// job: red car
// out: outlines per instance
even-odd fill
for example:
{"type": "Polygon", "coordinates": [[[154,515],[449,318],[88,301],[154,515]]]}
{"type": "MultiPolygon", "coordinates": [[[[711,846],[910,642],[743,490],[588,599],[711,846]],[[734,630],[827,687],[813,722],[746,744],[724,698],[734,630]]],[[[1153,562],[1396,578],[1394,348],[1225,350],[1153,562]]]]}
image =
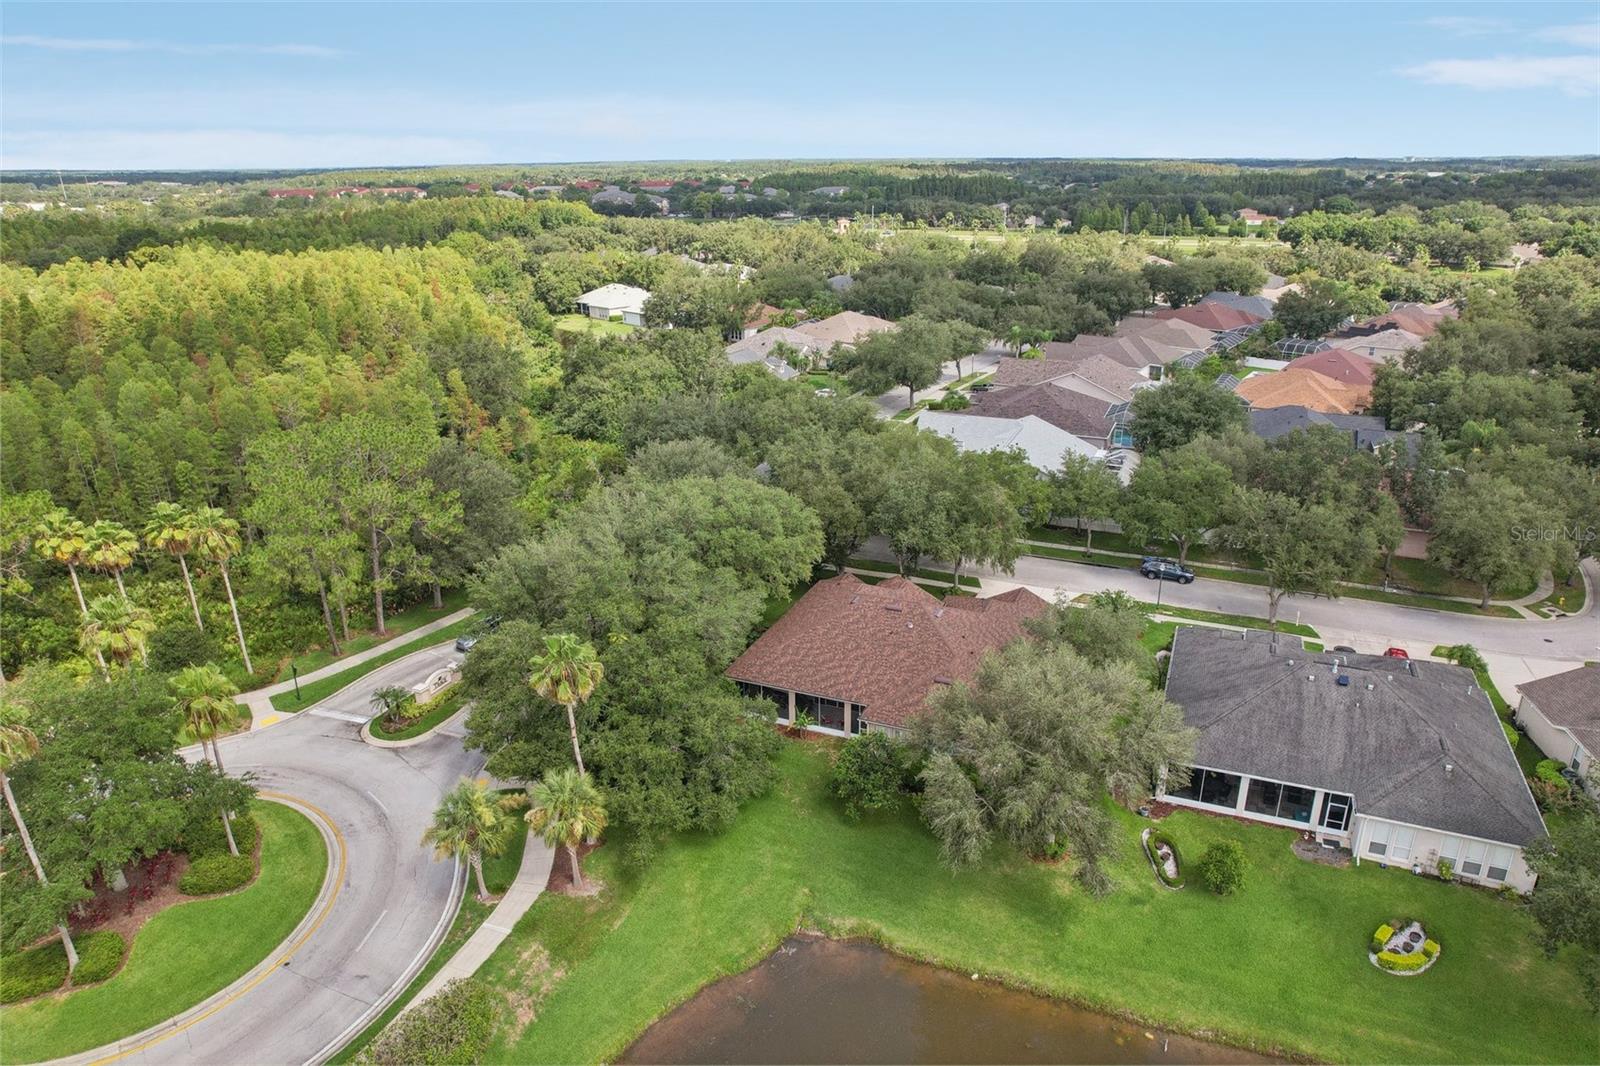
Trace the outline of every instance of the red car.
{"type": "Polygon", "coordinates": [[[1382,654],[1387,657],[1402,659],[1408,659],[1409,655],[1403,648],[1395,647],[1390,647],[1382,654]]]}

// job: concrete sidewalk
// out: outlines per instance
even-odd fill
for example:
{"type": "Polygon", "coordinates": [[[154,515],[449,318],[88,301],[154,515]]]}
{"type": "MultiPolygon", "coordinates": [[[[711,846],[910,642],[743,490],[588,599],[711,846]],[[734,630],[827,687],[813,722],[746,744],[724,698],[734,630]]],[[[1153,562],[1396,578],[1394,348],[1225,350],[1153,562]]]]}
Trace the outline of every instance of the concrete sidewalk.
{"type": "MultiPolygon", "coordinates": [[[[401,1016],[436,994],[451,981],[472,976],[509,935],[515,925],[542,893],[549,879],[555,852],[546,845],[540,836],[530,830],[518,874],[498,904],[485,921],[401,1011],[401,1016]]],[[[475,883],[468,872],[468,889],[472,889],[475,883]]]]}
{"type": "MultiPolygon", "coordinates": [[[[470,617],[476,612],[473,608],[464,608],[451,614],[399,635],[372,647],[336,660],[298,678],[302,686],[334,675],[383,655],[399,647],[470,617]]],[[[236,695],[235,702],[249,707],[252,718],[251,729],[256,729],[281,719],[282,715],[273,708],[270,697],[293,691],[296,684],[294,680],[276,683],[236,695]]]]}

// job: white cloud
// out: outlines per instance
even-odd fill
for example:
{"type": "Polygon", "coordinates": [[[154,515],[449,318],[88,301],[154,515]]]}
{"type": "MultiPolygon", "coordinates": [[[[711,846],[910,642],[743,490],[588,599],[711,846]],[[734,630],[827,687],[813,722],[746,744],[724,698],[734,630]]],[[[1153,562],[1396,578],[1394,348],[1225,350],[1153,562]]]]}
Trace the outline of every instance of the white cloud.
{"type": "Polygon", "coordinates": [[[1480,59],[1452,59],[1436,60],[1400,69],[1402,74],[1429,84],[1457,86],[1485,90],[1518,89],[1557,89],[1569,95],[1591,95],[1600,90],[1600,56],[1585,55],[1581,56],[1502,56],[1480,59]]]}
{"type": "Polygon", "coordinates": [[[1537,31],[1534,35],[1537,39],[1591,48],[1600,49],[1600,19],[1587,22],[1549,27],[1537,31]]]}
{"type": "Polygon", "coordinates": [[[72,52],[129,53],[148,52],[195,56],[233,54],[276,55],[310,58],[336,58],[347,54],[341,50],[318,45],[298,43],[268,44],[213,44],[113,38],[72,38],[31,35],[7,35],[0,38],[0,45],[72,52]]]}
{"type": "Polygon", "coordinates": [[[1510,23],[1503,19],[1474,16],[1437,16],[1423,20],[1423,24],[1434,29],[1457,36],[1468,37],[1485,36],[1504,32],[1510,28],[1510,23]]]}

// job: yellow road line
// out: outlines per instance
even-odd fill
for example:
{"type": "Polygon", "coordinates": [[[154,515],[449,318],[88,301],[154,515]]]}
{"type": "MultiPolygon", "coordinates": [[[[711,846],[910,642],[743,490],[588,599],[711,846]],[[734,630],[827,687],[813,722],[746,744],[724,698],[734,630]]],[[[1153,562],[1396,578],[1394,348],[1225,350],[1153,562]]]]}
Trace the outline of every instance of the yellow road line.
{"type": "Polygon", "coordinates": [[[331,831],[338,847],[337,875],[332,892],[322,910],[307,930],[281,957],[242,987],[201,1014],[136,1046],[93,1061],[89,1066],[101,1066],[140,1052],[188,1029],[210,1017],[241,998],[287,962],[312,936],[330,913],[341,890],[346,868],[346,845],[342,834],[332,819],[322,810],[314,805],[296,797],[277,792],[261,791],[258,796],[278,799],[308,809],[318,816],[331,831]]]}

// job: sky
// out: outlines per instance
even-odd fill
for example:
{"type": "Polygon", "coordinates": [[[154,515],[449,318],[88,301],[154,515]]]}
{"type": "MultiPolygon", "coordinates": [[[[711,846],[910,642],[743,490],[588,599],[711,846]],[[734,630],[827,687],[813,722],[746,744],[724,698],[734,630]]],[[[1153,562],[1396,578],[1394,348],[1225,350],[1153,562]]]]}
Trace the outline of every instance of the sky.
{"type": "Polygon", "coordinates": [[[0,15],[0,166],[9,169],[293,168],[619,160],[1046,156],[1103,157],[1301,158],[1600,154],[1600,3],[1266,3],[566,4],[376,3],[38,4],[7,1],[0,15]]]}

